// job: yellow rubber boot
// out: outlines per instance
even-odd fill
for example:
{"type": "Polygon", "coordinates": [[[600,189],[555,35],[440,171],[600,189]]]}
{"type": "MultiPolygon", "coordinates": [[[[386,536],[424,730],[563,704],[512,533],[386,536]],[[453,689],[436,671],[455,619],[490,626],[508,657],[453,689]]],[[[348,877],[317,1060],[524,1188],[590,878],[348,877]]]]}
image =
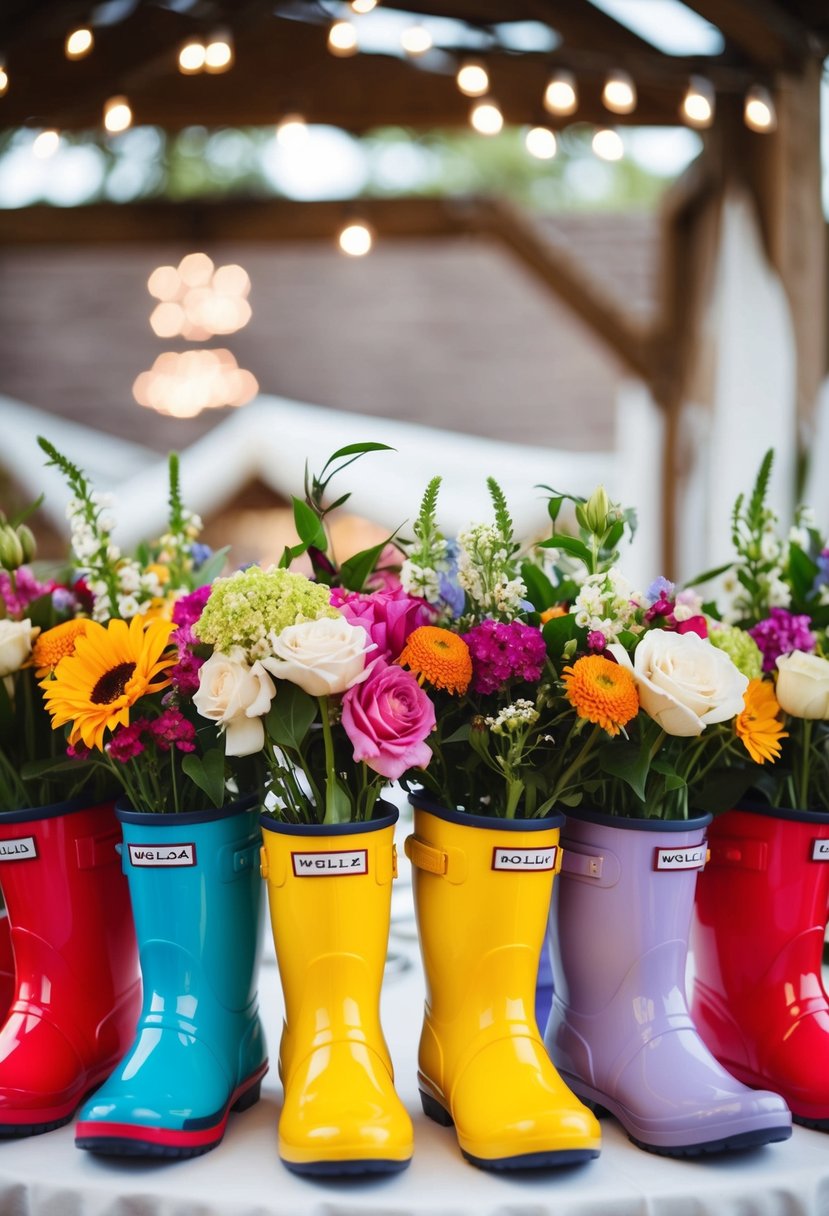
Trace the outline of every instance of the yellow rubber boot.
{"type": "Polygon", "coordinates": [[[522,821],[494,820],[444,809],[418,798],[415,802],[414,834],[406,840],[406,852],[413,864],[415,906],[428,993],[419,1051],[419,1084],[425,1113],[446,1127],[454,1123],[461,1152],[475,1165],[495,1171],[568,1165],[598,1156],[601,1132],[595,1117],[564,1084],[546,1053],[534,1015],[535,987],[554,875],[560,869],[559,828],[562,818],[522,821]]]}
{"type": "Polygon", "coordinates": [[[262,875],[266,877],[275,945],[285,1002],[285,1017],[278,1065],[285,1093],[279,1127],[279,1152],[284,1163],[297,1174],[330,1175],[395,1172],[408,1166],[413,1150],[413,1125],[394,1088],[392,1064],[380,1024],[379,1001],[388,941],[392,879],[396,871],[393,837],[397,811],[367,824],[293,826],[263,814],[262,875]]]}

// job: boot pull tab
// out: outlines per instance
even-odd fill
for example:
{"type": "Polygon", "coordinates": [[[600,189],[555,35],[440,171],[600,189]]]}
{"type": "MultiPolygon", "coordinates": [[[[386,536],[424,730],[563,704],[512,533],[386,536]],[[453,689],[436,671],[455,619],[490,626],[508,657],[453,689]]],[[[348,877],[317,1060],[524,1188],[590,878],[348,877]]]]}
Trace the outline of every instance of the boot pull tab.
{"type": "Polygon", "coordinates": [[[98,836],[78,837],[75,842],[76,862],[79,870],[88,870],[97,868],[117,862],[120,850],[121,834],[119,830],[114,830],[98,836]]]}
{"type": "Polygon", "coordinates": [[[286,858],[280,853],[269,859],[268,851],[263,843],[259,850],[259,864],[261,877],[272,885],[278,887],[284,886],[287,878],[287,867],[286,858]]]}
{"type": "Polygon", "coordinates": [[[462,850],[451,847],[444,850],[437,849],[413,834],[406,838],[404,846],[405,852],[413,866],[426,872],[445,877],[451,883],[457,885],[463,883],[467,876],[468,868],[466,855],[462,850]]]}
{"type": "Polygon", "coordinates": [[[375,880],[378,885],[389,885],[397,876],[398,870],[396,845],[392,842],[389,847],[379,846],[373,851],[375,880]]]}
{"type": "Polygon", "coordinates": [[[720,836],[710,842],[709,855],[711,867],[720,867],[738,868],[756,871],[765,871],[768,866],[768,845],[765,841],[720,836]]]}
{"type": "Polygon", "coordinates": [[[573,845],[569,845],[559,851],[562,855],[561,870],[562,877],[572,878],[594,884],[601,887],[612,887],[618,882],[621,872],[621,868],[618,858],[610,852],[600,853],[585,853],[578,851],[573,845]]]}

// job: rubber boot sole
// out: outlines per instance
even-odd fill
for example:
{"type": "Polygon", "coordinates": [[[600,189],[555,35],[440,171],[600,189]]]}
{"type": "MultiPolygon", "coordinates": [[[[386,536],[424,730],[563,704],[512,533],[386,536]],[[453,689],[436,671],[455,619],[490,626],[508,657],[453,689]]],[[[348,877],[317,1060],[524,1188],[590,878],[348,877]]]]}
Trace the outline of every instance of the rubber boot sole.
{"type": "Polygon", "coordinates": [[[106,1069],[83,1094],[45,1112],[31,1111],[31,1115],[47,1113],[49,1117],[42,1120],[33,1120],[29,1122],[6,1122],[0,1113],[0,1139],[22,1138],[44,1134],[62,1127],[71,1122],[78,1110],[100,1087],[113,1070],[114,1064],[109,1064],[106,1069]]]}
{"type": "Polygon", "coordinates": [[[256,1072],[243,1081],[231,1095],[224,1109],[216,1115],[193,1121],[200,1124],[194,1128],[153,1128],[135,1124],[88,1121],[77,1124],[75,1140],[76,1147],[99,1155],[164,1159],[186,1159],[204,1154],[220,1143],[224,1135],[230,1111],[241,1112],[255,1105],[260,1099],[262,1079],[267,1071],[268,1066],[266,1061],[256,1072]]]}
{"type": "MultiPolygon", "coordinates": [[[[469,1153],[461,1147],[461,1152],[465,1159],[480,1169],[499,1172],[556,1168],[584,1163],[599,1156],[599,1149],[577,1149],[553,1150],[507,1156],[498,1158],[483,1158],[469,1153]]],[[[426,1091],[419,1090],[424,1113],[431,1119],[443,1127],[454,1127],[454,1121],[448,1110],[426,1091]]]]}
{"type": "Polygon", "coordinates": [[[404,1160],[382,1159],[357,1159],[338,1161],[321,1161],[300,1163],[292,1162],[281,1156],[280,1160],[290,1172],[300,1176],[319,1177],[352,1177],[370,1175],[387,1175],[401,1172],[410,1166],[410,1157],[404,1160]]]}

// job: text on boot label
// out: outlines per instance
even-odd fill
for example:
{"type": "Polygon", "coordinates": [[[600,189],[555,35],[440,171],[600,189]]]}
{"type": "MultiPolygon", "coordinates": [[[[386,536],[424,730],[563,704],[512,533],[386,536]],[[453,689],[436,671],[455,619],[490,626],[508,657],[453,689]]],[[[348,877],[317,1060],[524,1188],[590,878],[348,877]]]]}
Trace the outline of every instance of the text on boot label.
{"type": "Polygon", "coordinates": [[[821,861],[829,861],[829,839],[816,839],[813,843],[811,856],[812,860],[821,861]]]}
{"type": "Polygon", "coordinates": [[[550,846],[546,848],[532,848],[516,847],[512,848],[496,847],[493,850],[492,869],[500,871],[550,871],[555,869],[557,846],[550,846]]]}
{"type": "Polygon", "coordinates": [[[130,863],[136,867],[158,868],[163,867],[191,867],[196,865],[196,847],[194,842],[176,842],[168,844],[128,845],[130,863]]]}
{"type": "Polygon", "coordinates": [[[699,845],[671,848],[660,847],[655,850],[655,870],[679,870],[702,869],[707,861],[707,847],[704,843],[699,845]]]}
{"type": "Polygon", "coordinates": [[[30,836],[2,841],[0,841],[0,861],[16,861],[28,859],[33,859],[37,857],[37,850],[35,838],[30,836]]]}
{"type": "Polygon", "coordinates": [[[368,874],[367,849],[349,851],[337,851],[292,853],[291,857],[294,876],[301,877],[355,876],[368,874]]]}

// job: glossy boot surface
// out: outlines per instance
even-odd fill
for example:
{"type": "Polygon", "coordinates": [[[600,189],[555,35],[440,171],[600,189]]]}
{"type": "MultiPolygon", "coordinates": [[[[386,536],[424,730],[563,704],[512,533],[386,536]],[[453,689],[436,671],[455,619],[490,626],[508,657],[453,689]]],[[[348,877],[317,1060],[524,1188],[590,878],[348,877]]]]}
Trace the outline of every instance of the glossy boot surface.
{"type": "Polygon", "coordinates": [[[0,815],[0,880],[7,905],[17,976],[11,1006],[0,1032],[0,1136],[41,1133],[68,1121],[86,1095],[107,1077],[130,1041],[141,1002],[136,944],[128,892],[116,848],[122,834],[111,804],[89,807],[80,801],[0,815]]]}
{"type": "Polygon", "coordinates": [[[593,1114],[571,1093],[549,1060],[534,1016],[535,987],[554,874],[559,863],[559,818],[536,821],[496,820],[445,810],[418,799],[415,803],[414,833],[405,846],[412,863],[415,904],[427,989],[424,1021],[419,1050],[419,1083],[425,1113],[446,1126],[454,1124],[461,1152],[469,1161],[487,1170],[509,1170],[569,1165],[598,1156],[601,1131],[593,1114]]]}
{"type": "Polygon", "coordinates": [[[821,969],[829,887],[829,815],[815,813],[730,811],[716,818],[710,830],[711,859],[698,885],[691,936],[695,967],[692,1010],[700,1033],[717,1058],[746,1084],[774,1089],[785,1097],[797,1122],[829,1131],[829,1001],[823,985],[821,969]]]}
{"type": "Polygon", "coordinates": [[[554,992],[552,1011],[545,1038],[552,1057],[565,1079],[582,1098],[613,1114],[638,1146],[665,1155],[684,1156],[746,1148],[790,1137],[791,1113],[777,1094],[750,1090],[726,1072],[701,1041],[686,1005],[685,976],[689,924],[698,870],[705,864],[707,817],[686,822],[622,819],[579,812],[568,816],[562,835],[564,862],[551,909],[554,992]]]}
{"type": "Polygon", "coordinates": [[[14,961],[11,937],[11,929],[7,913],[0,910],[0,1021],[4,1020],[7,1014],[14,996],[15,976],[14,961]]]}
{"type": "Polygon", "coordinates": [[[266,878],[275,945],[286,1008],[280,1051],[280,1071],[285,1093],[279,1128],[279,1154],[293,1172],[315,1175],[332,1175],[395,1172],[408,1166],[413,1150],[413,1125],[395,1090],[392,1065],[380,1022],[380,994],[389,935],[391,887],[396,865],[393,839],[397,810],[369,823],[293,826],[263,815],[262,874],[266,878]]]}
{"type": "Polygon", "coordinates": [[[123,864],[129,880],[144,983],[144,1000],[134,1042],[109,1080],[82,1109],[75,1133],[78,1147],[105,1154],[156,1157],[189,1157],[208,1151],[222,1140],[230,1109],[246,1109],[258,1099],[267,1064],[265,1043],[258,1014],[257,975],[261,938],[258,801],[255,797],[222,810],[179,814],[142,814],[119,809],[124,831],[123,864]]]}

